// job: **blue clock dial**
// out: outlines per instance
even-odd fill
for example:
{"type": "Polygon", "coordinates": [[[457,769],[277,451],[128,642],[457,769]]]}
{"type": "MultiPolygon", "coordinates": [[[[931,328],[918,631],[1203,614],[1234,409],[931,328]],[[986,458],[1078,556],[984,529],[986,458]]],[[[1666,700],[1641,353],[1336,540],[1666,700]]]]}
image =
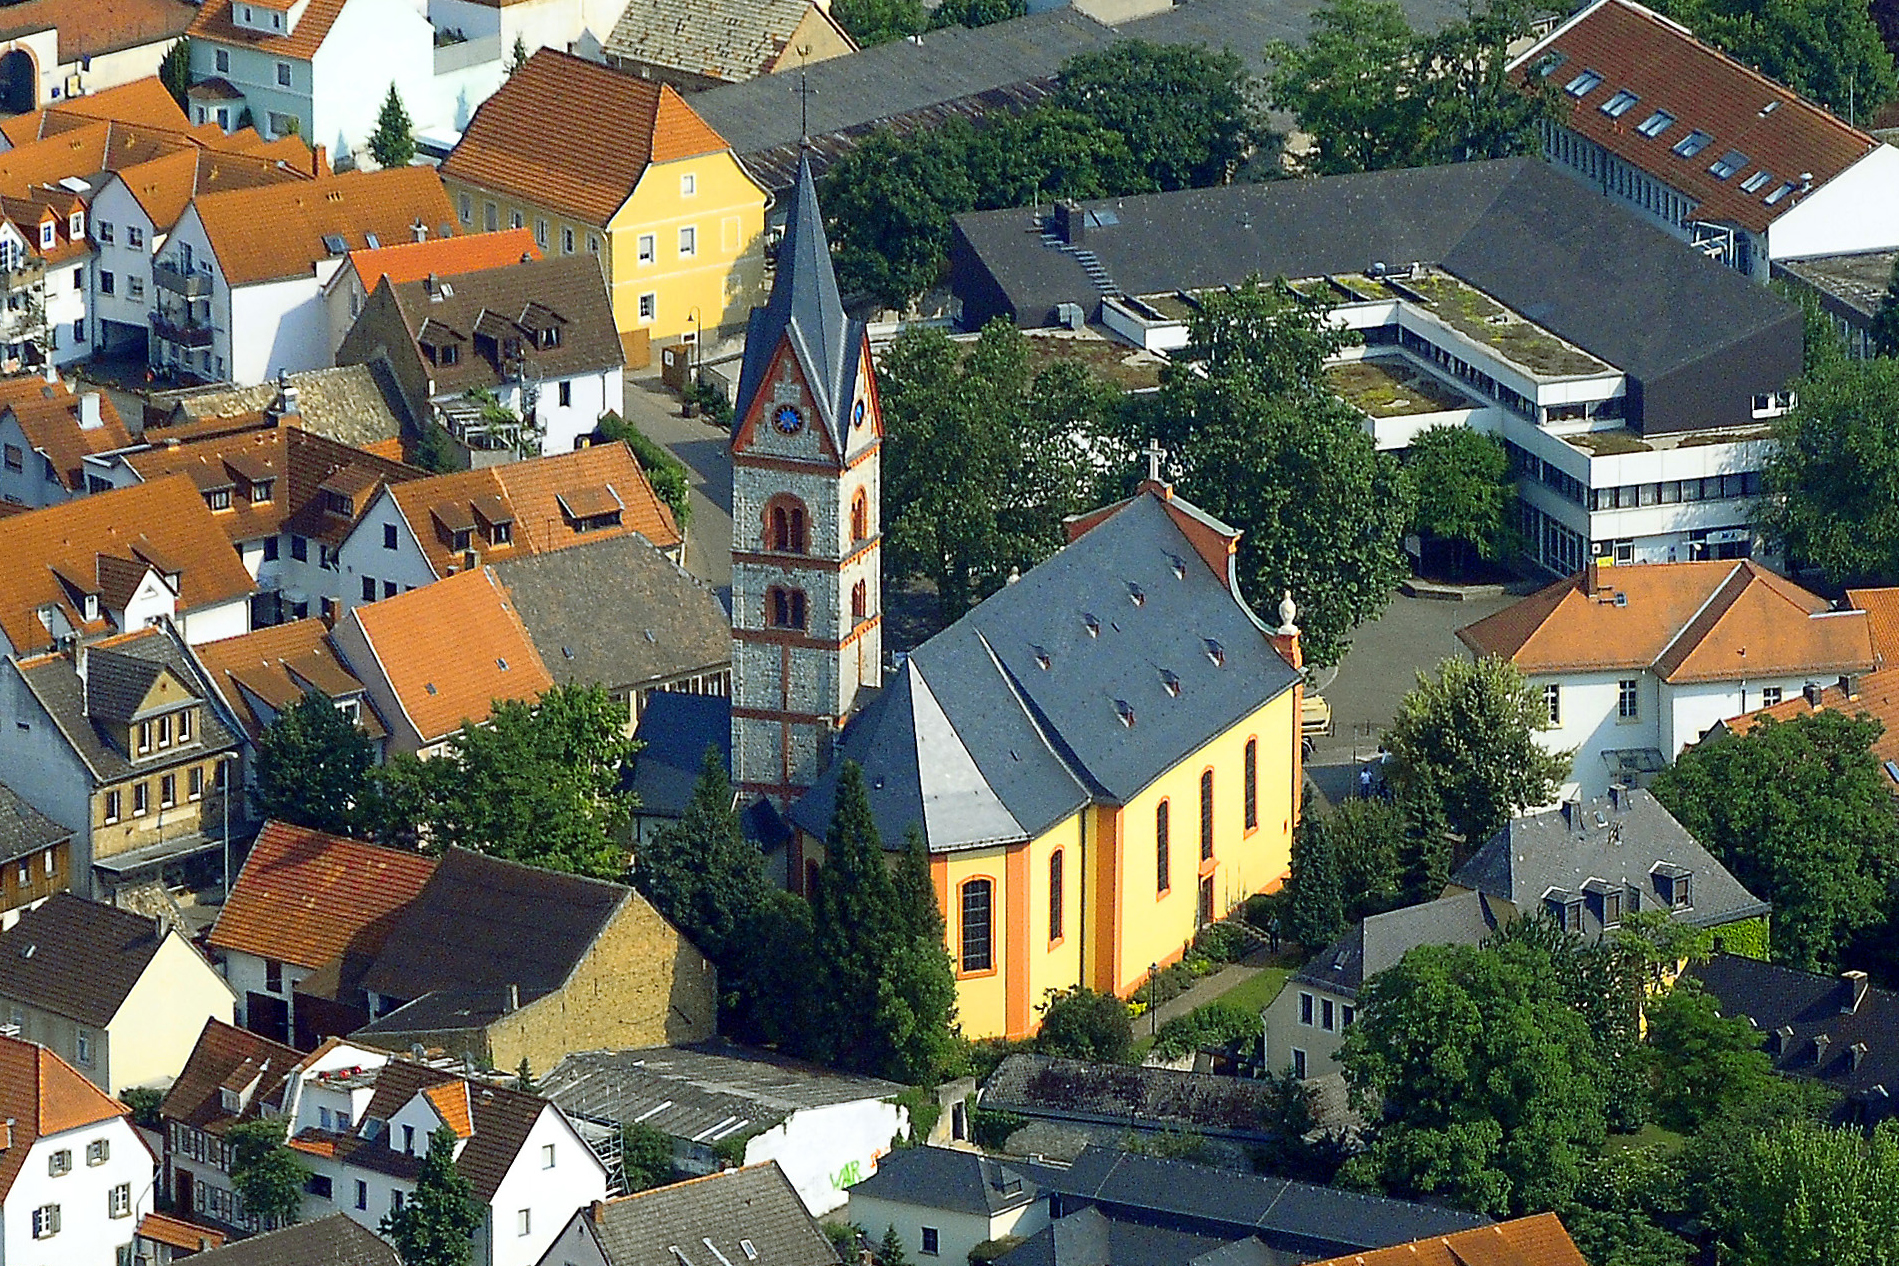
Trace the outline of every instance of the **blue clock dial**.
{"type": "Polygon", "coordinates": [[[774,417],[774,423],[781,432],[788,435],[794,434],[800,430],[804,423],[799,411],[793,406],[785,405],[778,410],[774,417]]]}
{"type": "Polygon", "coordinates": [[[853,414],[853,426],[860,426],[864,423],[866,412],[865,404],[861,399],[855,403],[853,414]]]}

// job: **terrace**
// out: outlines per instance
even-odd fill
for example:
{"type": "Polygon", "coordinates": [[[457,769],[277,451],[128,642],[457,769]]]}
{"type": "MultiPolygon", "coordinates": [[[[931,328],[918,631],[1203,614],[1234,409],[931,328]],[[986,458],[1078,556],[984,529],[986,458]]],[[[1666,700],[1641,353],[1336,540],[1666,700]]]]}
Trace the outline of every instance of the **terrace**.
{"type": "Polygon", "coordinates": [[[1349,405],[1375,419],[1417,415],[1478,408],[1483,405],[1455,390],[1439,378],[1401,360],[1384,358],[1343,362],[1327,367],[1334,391],[1349,405]]]}
{"type": "Polygon", "coordinates": [[[1406,279],[1358,277],[1349,278],[1354,288],[1377,293],[1379,287],[1398,298],[1420,297],[1435,316],[1472,341],[1486,346],[1540,378],[1557,378],[1613,373],[1611,366],[1552,334],[1473,287],[1444,272],[1427,272],[1406,279]]]}

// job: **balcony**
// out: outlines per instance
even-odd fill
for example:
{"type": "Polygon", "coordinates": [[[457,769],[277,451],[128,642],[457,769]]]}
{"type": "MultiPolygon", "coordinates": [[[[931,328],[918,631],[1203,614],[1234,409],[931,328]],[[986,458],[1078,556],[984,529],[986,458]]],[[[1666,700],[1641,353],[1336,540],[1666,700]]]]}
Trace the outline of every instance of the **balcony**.
{"type": "Polygon", "coordinates": [[[44,276],[44,264],[41,259],[34,257],[26,260],[16,267],[7,267],[0,271],[0,289],[9,294],[31,290],[40,284],[44,276]]]}
{"type": "Polygon", "coordinates": [[[153,280],[159,288],[188,299],[208,298],[212,292],[212,279],[208,274],[183,270],[173,264],[160,261],[153,264],[153,280]]]}
{"type": "Polygon", "coordinates": [[[185,317],[182,322],[175,321],[158,311],[149,313],[151,332],[156,338],[187,348],[201,348],[211,346],[215,333],[210,326],[197,324],[195,318],[185,317]]]}

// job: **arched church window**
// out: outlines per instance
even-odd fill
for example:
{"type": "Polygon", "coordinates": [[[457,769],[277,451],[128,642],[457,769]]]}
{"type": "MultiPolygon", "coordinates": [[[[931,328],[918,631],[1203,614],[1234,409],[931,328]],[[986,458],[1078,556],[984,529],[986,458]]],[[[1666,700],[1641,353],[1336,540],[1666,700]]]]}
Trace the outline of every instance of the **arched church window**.
{"type": "Polygon", "coordinates": [[[808,550],[806,509],[801,502],[789,495],[772,498],[767,510],[767,547],[776,552],[803,554],[808,550]]]}
{"type": "Polygon", "coordinates": [[[772,627],[803,630],[807,624],[806,594],[801,590],[773,585],[768,592],[767,599],[768,614],[772,627]]]}
{"type": "Polygon", "coordinates": [[[864,620],[868,614],[867,582],[858,580],[853,587],[851,597],[851,611],[854,620],[864,620]]]}
{"type": "Polygon", "coordinates": [[[860,488],[853,497],[851,508],[851,526],[853,542],[860,542],[869,538],[868,508],[868,500],[866,491],[860,488]]]}

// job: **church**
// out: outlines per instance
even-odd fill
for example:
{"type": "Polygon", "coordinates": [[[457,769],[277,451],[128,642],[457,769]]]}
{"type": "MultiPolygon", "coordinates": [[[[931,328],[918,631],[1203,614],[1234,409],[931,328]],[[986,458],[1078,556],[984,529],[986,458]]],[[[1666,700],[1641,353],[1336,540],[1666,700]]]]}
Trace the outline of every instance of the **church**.
{"type": "Polygon", "coordinates": [[[791,825],[777,864],[782,882],[804,893],[819,870],[842,760],[860,764],[884,844],[899,849],[912,827],[922,830],[954,964],[960,1021],[968,1037],[1031,1035],[1047,992],[1082,985],[1128,998],[1156,968],[1181,959],[1199,927],[1285,880],[1299,806],[1301,659],[1291,597],[1270,627],[1240,597],[1233,564],[1240,533],[1175,495],[1154,470],[1133,497],[1070,521],[1069,544],[923,644],[887,674],[882,654],[878,468],[883,429],[866,328],[843,310],[808,165],[800,171],[768,303],[751,314],[732,431],[732,774],[744,801],[771,803],[791,825]]]}

